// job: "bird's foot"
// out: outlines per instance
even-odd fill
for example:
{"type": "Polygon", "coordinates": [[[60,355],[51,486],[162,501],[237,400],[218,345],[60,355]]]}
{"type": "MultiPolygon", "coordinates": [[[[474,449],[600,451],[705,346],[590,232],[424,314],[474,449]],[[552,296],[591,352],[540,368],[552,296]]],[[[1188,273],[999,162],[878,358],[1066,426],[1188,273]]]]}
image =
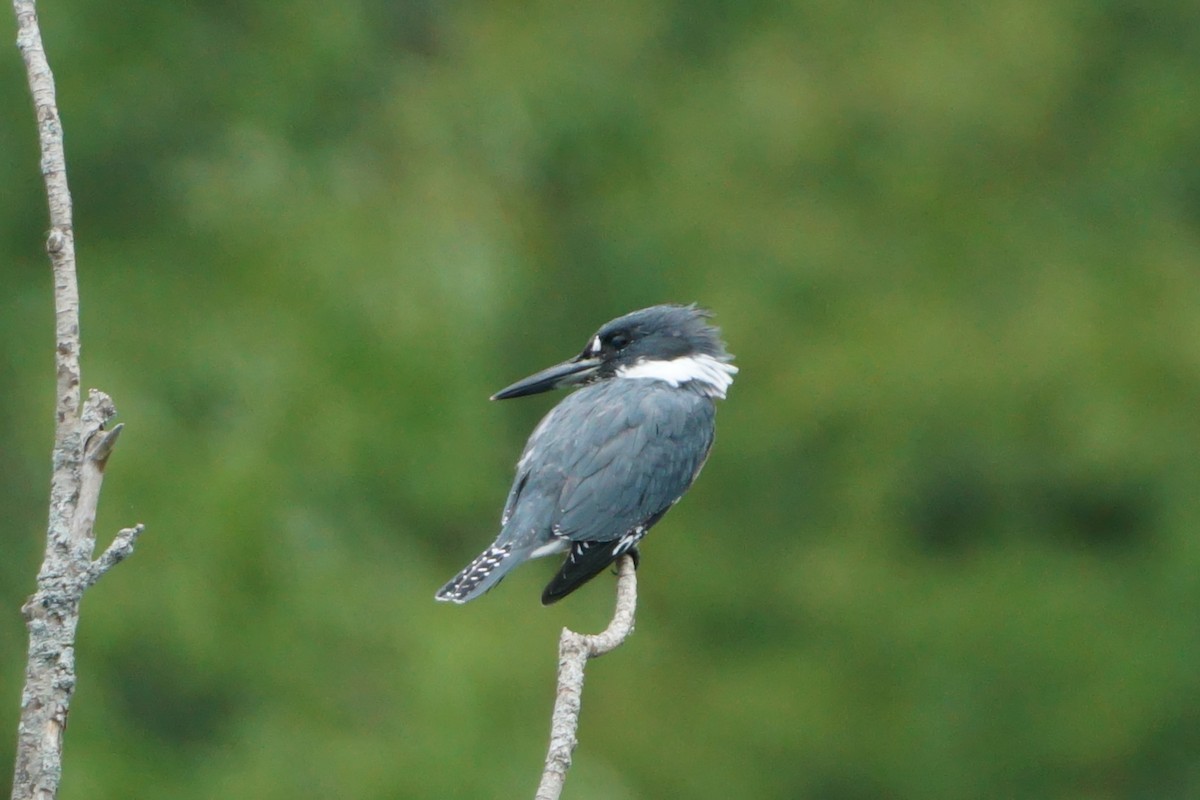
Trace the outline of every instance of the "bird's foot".
{"type": "MultiPolygon", "coordinates": [[[[625,554],[632,558],[635,570],[640,566],[640,552],[636,546],[629,549],[625,554]]],[[[619,573],[617,563],[615,560],[612,566],[612,572],[614,575],[619,573]]]]}

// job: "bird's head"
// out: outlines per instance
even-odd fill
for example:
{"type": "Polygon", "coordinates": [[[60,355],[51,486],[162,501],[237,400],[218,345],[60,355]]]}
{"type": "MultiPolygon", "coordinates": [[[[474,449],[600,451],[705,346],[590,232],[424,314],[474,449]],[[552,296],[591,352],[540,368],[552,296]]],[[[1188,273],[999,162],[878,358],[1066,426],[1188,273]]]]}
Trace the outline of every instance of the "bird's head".
{"type": "Polygon", "coordinates": [[[531,395],[557,388],[580,385],[608,379],[659,380],[678,387],[687,386],[709,396],[723,397],[737,370],[719,337],[719,330],[708,324],[709,312],[692,305],[659,305],[635,311],[606,323],[591,337],[582,352],[573,358],[523,379],[495,394],[492,399],[498,400],[531,395]]]}

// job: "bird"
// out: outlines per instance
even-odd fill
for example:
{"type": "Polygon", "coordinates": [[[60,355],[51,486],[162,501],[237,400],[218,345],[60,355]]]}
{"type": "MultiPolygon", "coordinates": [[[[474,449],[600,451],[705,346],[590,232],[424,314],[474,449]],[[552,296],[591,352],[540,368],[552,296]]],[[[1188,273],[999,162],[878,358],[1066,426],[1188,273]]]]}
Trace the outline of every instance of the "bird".
{"type": "Polygon", "coordinates": [[[435,593],[436,600],[463,604],[492,589],[511,569],[533,558],[566,554],[560,568],[541,595],[544,606],[562,599],[628,552],[638,564],[638,543],[692,485],[707,460],[714,439],[716,399],[724,399],[737,371],[708,310],[692,305],[656,305],[629,313],[601,326],[578,355],[521,380],[497,392],[491,399],[502,400],[539,394],[557,388],[576,387],[534,429],[516,465],[516,473],[501,516],[500,531],[495,541],[435,593]]]}

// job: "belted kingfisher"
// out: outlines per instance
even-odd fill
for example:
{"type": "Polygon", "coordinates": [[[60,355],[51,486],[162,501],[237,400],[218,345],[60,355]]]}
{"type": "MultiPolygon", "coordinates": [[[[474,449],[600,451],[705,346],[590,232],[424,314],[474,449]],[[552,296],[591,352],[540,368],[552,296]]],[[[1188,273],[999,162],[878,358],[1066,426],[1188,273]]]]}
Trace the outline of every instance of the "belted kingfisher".
{"type": "Polygon", "coordinates": [[[706,323],[709,313],[694,306],[660,305],[633,312],[602,325],[578,356],[521,380],[493,395],[493,401],[525,396],[567,386],[583,386],[552,409],[534,429],[517,464],[516,475],[501,517],[501,530],[496,541],[436,593],[436,600],[464,603],[484,594],[514,567],[532,558],[567,552],[560,570],[543,591],[542,602],[547,605],[563,598],[627,552],[637,557],[636,545],[690,487],[707,459],[714,437],[715,398],[724,398],[737,370],[716,329],[706,323]]]}

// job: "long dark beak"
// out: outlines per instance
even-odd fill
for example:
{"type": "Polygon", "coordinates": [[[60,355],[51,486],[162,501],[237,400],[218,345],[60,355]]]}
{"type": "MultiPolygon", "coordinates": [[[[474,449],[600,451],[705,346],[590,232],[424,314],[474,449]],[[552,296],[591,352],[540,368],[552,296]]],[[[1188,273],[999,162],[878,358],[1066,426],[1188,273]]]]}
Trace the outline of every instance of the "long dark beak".
{"type": "Polygon", "coordinates": [[[548,368],[515,383],[496,393],[491,399],[500,400],[536,394],[562,387],[584,383],[592,376],[600,365],[600,358],[577,357],[548,368]]]}

